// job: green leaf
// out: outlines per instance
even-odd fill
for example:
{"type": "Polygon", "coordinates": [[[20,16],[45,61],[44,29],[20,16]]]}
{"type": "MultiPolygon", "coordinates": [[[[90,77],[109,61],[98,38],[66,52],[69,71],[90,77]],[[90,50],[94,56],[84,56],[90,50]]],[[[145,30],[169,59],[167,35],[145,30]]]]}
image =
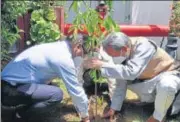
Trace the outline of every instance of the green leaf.
{"type": "Polygon", "coordinates": [[[82,0],[82,1],[87,9],[91,8],[90,7],[85,0],[82,0]]]}
{"type": "Polygon", "coordinates": [[[54,9],[50,8],[52,9],[48,9],[47,12],[46,10],[44,15],[47,20],[51,21],[56,20],[56,17],[54,9]]]}
{"type": "Polygon", "coordinates": [[[81,31],[85,30],[84,29],[82,25],[78,25],[78,29],[81,31]]]}
{"type": "Polygon", "coordinates": [[[14,34],[14,35],[16,38],[16,40],[21,38],[22,37],[18,34],[14,34]]]}
{"type": "Polygon", "coordinates": [[[56,38],[55,36],[55,40],[61,39],[59,38],[61,37],[60,34],[57,34],[56,38]]]}
{"type": "Polygon", "coordinates": [[[40,20],[40,19],[42,15],[41,11],[40,10],[36,10],[32,12],[31,16],[31,20],[36,21],[40,20]]]}
{"type": "Polygon", "coordinates": [[[93,24],[91,24],[95,26],[96,28],[98,23],[100,23],[96,20],[98,20],[98,16],[100,16],[94,13],[91,14],[93,14],[91,18],[91,20],[93,24]]]}
{"type": "Polygon", "coordinates": [[[112,9],[113,1],[111,0],[107,0],[106,2],[111,12],[112,9]]]}
{"type": "Polygon", "coordinates": [[[77,7],[80,8],[82,1],[78,1],[77,3],[77,7]]]}
{"type": "Polygon", "coordinates": [[[115,27],[116,27],[116,23],[115,22],[110,15],[108,18],[109,23],[113,25],[115,27]]]}
{"type": "Polygon", "coordinates": [[[45,33],[47,36],[50,32],[50,30],[48,28],[46,31],[45,29],[45,33]]]}
{"type": "Polygon", "coordinates": [[[53,23],[52,25],[54,26],[52,27],[56,29],[54,30],[59,30],[59,26],[57,24],[53,23]]]}
{"type": "Polygon", "coordinates": [[[104,25],[106,29],[106,30],[110,30],[110,27],[111,29],[109,22],[108,24],[108,20],[104,20],[104,25]]]}
{"type": "Polygon", "coordinates": [[[69,8],[69,12],[72,8],[77,14],[78,12],[78,8],[80,5],[80,1],[73,1],[70,6],[69,8]]]}
{"type": "Polygon", "coordinates": [[[37,38],[35,36],[31,35],[31,39],[35,42],[37,41],[37,38]]]}
{"type": "Polygon", "coordinates": [[[40,28],[38,32],[38,34],[42,34],[46,32],[45,31],[43,28],[40,28]]]}
{"type": "Polygon", "coordinates": [[[71,10],[74,5],[76,1],[73,1],[70,6],[69,8],[69,12],[71,10]]]}
{"type": "Polygon", "coordinates": [[[88,24],[87,27],[88,32],[91,34],[94,32],[94,29],[91,24],[88,24]]]}
{"type": "Polygon", "coordinates": [[[120,32],[120,28],[119,25],[117,25],[114,30],[116,32],[120,32]]]}

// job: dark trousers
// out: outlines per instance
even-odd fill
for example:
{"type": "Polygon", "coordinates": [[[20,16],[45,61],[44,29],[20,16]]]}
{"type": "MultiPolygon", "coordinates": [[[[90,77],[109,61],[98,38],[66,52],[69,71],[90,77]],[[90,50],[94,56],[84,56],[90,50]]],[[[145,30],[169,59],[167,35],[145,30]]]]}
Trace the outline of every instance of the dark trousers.
{"type": "Polygon", "coordinates": [[[26,112],[34,113],[35,114],[41,113],[49,111],[49,109],[54,107],[59,103],[60,103],[63,98],[63,93],[61,89],[55,86],[48,85],[42,84],[18,84],[17,86],[13,86],[8,83],[5,81],[1,81],[2,85],[1,91],[2,95],[1,103],[6,106],[11,106],[26,105],[26,107],[24,107],[26,112]]]}

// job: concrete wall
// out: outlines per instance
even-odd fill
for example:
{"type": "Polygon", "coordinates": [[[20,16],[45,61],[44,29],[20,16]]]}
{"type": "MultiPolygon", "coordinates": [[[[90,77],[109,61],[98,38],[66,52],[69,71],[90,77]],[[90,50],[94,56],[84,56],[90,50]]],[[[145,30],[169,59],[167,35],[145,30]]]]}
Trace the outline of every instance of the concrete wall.
{"type": "MultiPolygon", "coordinates": [[[[112,14],[113,19],[119,24],[130,24],[131,21],[129,20],[131,19],[127,18],[131,16],[131,11],[130,7],[131,5],[131,1],[125,1],[127,2],[121,1],[117,1],[113,2],[113,8],[114,12],[112,14]]],[[[76,14],[72,11],[69,11],[68,13],[68,17],[66,18],[66,22],[68,23],[72,23],[72,21],[76,14]]],[[[91,1],[91,7],[95,9],[98,4],[98,1],[91,1]]],[[[69,7],[71,5],[72,1],[67,1],[66,5],[65,9],[66,8],[67,11],[69,7]]],[[[80,10],[83,11],[87,10],[86,9],[85,6],[81,6],[80,10]]],[[[90,3],[90,1],[86,1],[89,3],[90,3]]]]}
{"type": "MultiPolygon", "coordinates": [[[[148,24],[152,24],[167,25],[169,24],[169,19],[171,15],[171,12],[170,7],[172,3],[172,1],[132,1],[132,24],[144,25],[148,24]]],[[[163,37],[147,37],[149,38],[156,41],[156,42],[159,46],[161,42],[163,37]]],[[[179,48],[178,49],[178,58],[180,61],[180,41],[178,41],[179,48]]],[[[163,49],[167,42],[167,39],[166,36],[163,45],[163,49]]]]}

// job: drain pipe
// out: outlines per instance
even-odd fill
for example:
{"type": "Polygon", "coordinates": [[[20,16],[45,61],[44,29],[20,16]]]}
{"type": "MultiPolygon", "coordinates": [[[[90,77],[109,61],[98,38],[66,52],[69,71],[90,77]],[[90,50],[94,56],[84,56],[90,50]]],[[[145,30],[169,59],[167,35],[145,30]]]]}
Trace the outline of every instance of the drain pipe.
{"type": "Polygon", "coordinates": [[[178,42],[178,37],[176,37],[174,33],[169,33],[168,37],[167,38],[167,43],[165,49],[166,53],[167,51],[169,55],[170,55],[175,59],[177,59],[177,51],[178,47],[177,40],[178,42]]]}

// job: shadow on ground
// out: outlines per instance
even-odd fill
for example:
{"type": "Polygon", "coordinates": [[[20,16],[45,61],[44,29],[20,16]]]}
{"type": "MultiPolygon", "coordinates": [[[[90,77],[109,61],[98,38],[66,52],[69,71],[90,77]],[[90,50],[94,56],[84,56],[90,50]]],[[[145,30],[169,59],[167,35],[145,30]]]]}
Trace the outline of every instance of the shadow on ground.
{"type": "MultiPolygon", "coordinates": [[[[147,118],[152,115],[154,109],[154,105],[152,104],[145,105],[141,105],[129,103],[124,103],[123,107],[121,112],[117,112],[116,116],[114,118],[111,122],[146,122],[147,118]]],[[[109,119],[102,119],[102,114],[106,112],[108,110],[109,106],[107,101],[106,98],[100,106],[100,103],[97,107],[97,115],[98,116],[94,117],[96,115],[95,102],[94,102],[90,100],[90,111],[89,109],[90,117],[95,119],[92,120],[92,122],[109,122],[109,119]]],[[[60,109],[60,115],[61,120],[63,119],[63,121],[60,121],[61,122],[67,121],[68,122],[73,122],[80,121],[75,109],[71,103],[70,104],[69,106],[65,105],[65,104],[60,106],[59,111],[60,109]]],[[[180,115],[179,115],[174,118],[167,118],[167,122],[180,122],[180,115]]]]}
{"type": "MultiPolygon", "coordinates": [[[[76,111],[76,110],[72,104],[73,103],[69,103],[67,104],[62,103],[55,109],[45,114],[32,117],[28,118],[27,121],[7,121],[9,122],[76,122],[80,121],[80,120],[76,111]]],[[[113,120],[111,122],[146,122],[147,118],[153,113],[153,105],[147,105],[141,106],[143,105],[138,105],[127,103],[126,102],[123,106],[123,110],[121,112],[117,113],[113,120]]],[[[108,119],[103,119],[101,118],[102,114],[103,113],[107,111],[109,107],[106,101],[104,101],[102,105],[98,105],[98,109],[96,118],[93,119],[92,122],[110,122],[108,119]]],[[[89,112],[91,116],[95,116],[95,103],[92,103],[91,101],[90,110],[89,112]]],[[[177,118],[168,118],[167,122],[180,122],[180,116],[175,117],[177,118]]],[[[5,122],[7,122],[6,121],[2,121],[5,122]]]]}

